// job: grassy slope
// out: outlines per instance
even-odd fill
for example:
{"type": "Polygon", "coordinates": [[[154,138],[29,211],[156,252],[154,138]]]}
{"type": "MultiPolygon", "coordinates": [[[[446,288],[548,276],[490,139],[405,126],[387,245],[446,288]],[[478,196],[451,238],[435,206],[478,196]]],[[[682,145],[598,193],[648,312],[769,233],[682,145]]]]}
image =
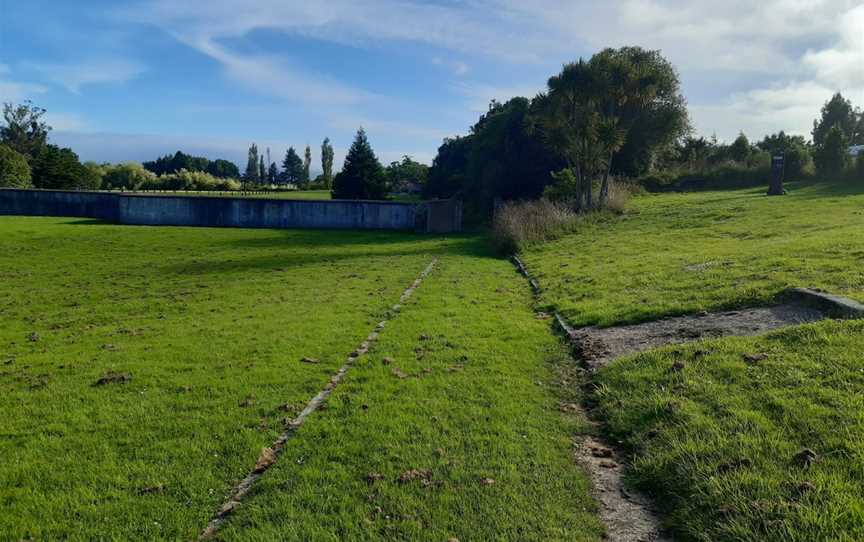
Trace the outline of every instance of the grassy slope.
{"type": "Polygon", "coordinates": [[[227,540],[446,540],[453,536],[461,540],[597,540],[600,530],[587,493],[587,483],[571,460],[571,435],[582,427],[579,421],[562,415],[548,390],[555,364],[568,359],[557,339],[549,333],[548,320],[537,320],[530,309],[530,291],[508,262],[492,258],[480,244],[443,256],[439,266],[426,280],[397,318],[390,322],[372,352],[360,360],[324,410],[300,431],[278,464],[263,479],[253,496],[222,534],[227,540]],[[410,469],[429,469],[429,481],[398,482],[401,475],[410,469]],[[380,473],[382,480],[367,482],[369,473],[380,473]],[[398,378],[393,369],[401,369],[408,378],[398,378]],[[494,485],[483,485],[484,478],[494,479],[494,485]]]}
{"type": "Polygon", "coordinates": [[[203,526],[229,486],[251,466],[262,446],[281,430],[282,404],[302,405],[319,389],[401,292],[444,245],[438,240],[402,234],[131,227],[105,225],[81,220],[2,217],[0,221],[0,405],[4,417],[0,433],[0,532],[3,538],[189,538],[203,526]],[[92,384],[110,369],[133,374],[132,382],[96,387],[92,384]],[[303,355],[321,359],[318,365],[299,363],[303,355]],[[165,486],[161,492],[141,493],[146,487],[165,486]]]}
{"type": "MultiPolygon", "coordinates": [[[[597,376],[599,409],[612,439],[620,441],[633,453],[635,483],[658,494],[667,522],[682,540],[859,540],[864,538],[864,445],[864,366],[859,355],[864,347],[862,323],[827,322],[793,328],[761,338],[732,338],[663,349],[616,361],[597,376]],[[815,451],[820,459],[809,469],[797,466],[793,456],[805,447],[815,451]],[[767,353],[765,360],[748,363],[744,355],[767,353]],[[675,360],[686,363],[681,373],[670,370],[675,360]]],[[[859,188],[816,185],[797,188],[784,198],[766,198],[757,190],[647,196],[633,201],[633,212],[613,222],[585,230],[524,254],[530,268],[539,274],[546,304],[557,306],[576,324],[617,324],[706,309],[765,303],[786,286],[816,286],[864,300],[864,199],[859,188]]]]}
{"type": "Polygon", "coordinates": [[[663,316],[745,305],[763,304],[789,285],[819,287],[864,300],[864,196],[859,189],[817,185],[796,188],[786,197],[765,198],[763,189],[734,191],[655,195],[635,198],[628,213],[611,224],[588,225],[578,233],[527,251],[524,259],[544,287],[543,302],[557,307],[574,325],[607,325],[653,319],[663,316]]]}
{"type": "Polygon", "coordinates": [[[684,540],[754,540],[796,542],[864,539],[864,366],[860,355],[864,348],[864,321],[828,322],[791,328],[762,337],[718,340],[683,347],[667,348],[618,361],[601,374],[597,399],[612,436],[635,452],[634,479],[638,485],[658,493],[669,523],[684,540]],[[817,453],[817,461],[808,468],[796,462],[795,456],[806,447],[817,453]],[[768,354],[764,360],[748,363],[745,355],[768,354]],[[669,370],[675,361],[683,361],[686,367],[679,372],[669,370]]]}

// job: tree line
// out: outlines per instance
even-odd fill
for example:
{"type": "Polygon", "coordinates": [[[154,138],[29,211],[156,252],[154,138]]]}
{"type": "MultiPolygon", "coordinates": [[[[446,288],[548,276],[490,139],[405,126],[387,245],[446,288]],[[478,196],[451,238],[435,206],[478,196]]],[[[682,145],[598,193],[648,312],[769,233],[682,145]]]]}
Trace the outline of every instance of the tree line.
{"type": "Polygon", "coordinates": [[[849,151],[850,146],[864,144],[864,113],[838,93],[827,102],[814,123],[811,140],[781,131],[752,144],[743,132],[729,145],[712,138],[694,137],[677,72],[659,52],[634,47],[605,49],[589,58],[564,65],[560,73],[549,79],[545,90],[533,98],[516,97],[504,102],[494,100],[466,135],[445,139],[434,159],[424,191],[425,198],[464,198],[467,216],[485,222],[499,201],[536,199],[543,196],[568,202],[577,212],[605,206],[612,178],[624,179],[651,190],[739,187],[767,184],[772,155],[784,155],[786,179],[864,180],[864,152],[856,159],[849,151]]]}
{"type": "Polygon", "coordinates": [[[136,190],[208,191],[255,190],[276,188],[329,189],[334,198],[361,199],[386,199],[393,192],[417,193],[426,182],[428,167],[406,156],[384,168],[376,157],[363,128],[358,131],[341,171],[334,175],[334,150],[329,138],[324,139],[320,148],[322,173],[311,180],[312,150],[307,144],[301,159],[293,147],[289,147],[279,167],[271,158],[269,149],[260,153],[256,144],[250,145],[246,169],[241,176],[238,166],[229,160],[193,156],[180,151],[141,163],[99,164],[92,162],[81,163],[78,156],[71,149],[58,147],[49,142],[50,127],[43,119],[46,111],[28,102],[19,105],[3,104],[3,122],[0,126],[0,187],[7,187],[85,190],[107,189],[136,190]]]}
{"type": "Polygon", "coordinates": [[[814,122],[810,140],[801,135],[791,135],[783,131],[767,135],[753,144],[742,131],[731,144],[719,142],[715,136],[709,138],[686,135],[664,151],[650,173],[640,178],[639,182],[651,190],[701,188],[729,188],[765,184],[772,156],[783,156],[785,164],[784,172],[787,180],[864,181],[864,154],[854,155],[850,150],[853,146],[864,144],[864,113],[839,93],[835,93],[823,106],[814,122]]]}
{"type": "Polygon", "coordinates": [[[490,216],[496,201],[539,198],[549,188],[561,198],[566,198],[578,210],[588,210],[604,206],[609,195],[609,181],[614,176],[633,176],[644,172],[657,154],[689,130],[689,119],[678,76],[672,65],[657,52],[634,47],[606,49],[589,58],[566,64],[560,73],[550,78],[545,91],[532,98],[517,97],[502,103],[495,100],[465,136],[446,139],[439,149],[430,171],[424,193],[426,197],[460,197],[465,200],[466,212],[481,220],[490,216]]]}
{"type": "Polygon", "coordinates": [[[281,168],[270,158],[270,149],[266,148],[266,161],[264,152],[259,152],[258,145],[254,143],[248,148],[247,164],[241,180],[251,188],[272,186],[279,187],[291,186],[304,189],[331,189],[333,181],[333,171],[334,151],[329,139],[325,137],[320,148],[320,153],[322,173],[312,180],[311,176],[312,152],[310,146],[306,145],[302,159],[293,146],[288,148],[281,162],[281,168]]]}

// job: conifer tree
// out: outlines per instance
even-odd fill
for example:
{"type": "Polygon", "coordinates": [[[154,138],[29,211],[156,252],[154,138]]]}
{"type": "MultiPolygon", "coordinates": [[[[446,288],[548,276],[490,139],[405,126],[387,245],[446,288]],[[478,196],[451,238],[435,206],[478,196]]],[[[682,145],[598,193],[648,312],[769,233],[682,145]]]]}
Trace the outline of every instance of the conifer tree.
{"type": "Polygon", "coordinates": [[[321,146],[321,156],[323,177],[327,188],[331,188],[333,181],[333,168],[334,152],[331,144],[329,138],[325,138],[321,146]]]}
{"type": "Polygon", "coordinates": [[[307,184],[310,180],[310,169],[312,158],[310,146],[307,144],[304,155],[303,166],[303,181],[307,184]]]}
{"type": "Polygon", "coordinates": [[[303,165],[302,161],[296,152],[293,147],[289,147],[283,160],[283,182],[287,184],[294,184],[295,186],[301,184],[303,176],[303,165]]]}
{"type": "Polygon", "coordinates": [[[350,149],[345,159],[342,171],[334,179],[332,194],[333,199],[386,199],[386,180],[383,168],[370,145],[364,130],[360,128],[350,149]]]}
{"type": "Polygon", "coordinates": [[[258,152],[257,146],[254,142],[250,147],[248,153],[247,165],[244,176],[244,181],[250,184],[257,184],[260,179],[258,152]]]}

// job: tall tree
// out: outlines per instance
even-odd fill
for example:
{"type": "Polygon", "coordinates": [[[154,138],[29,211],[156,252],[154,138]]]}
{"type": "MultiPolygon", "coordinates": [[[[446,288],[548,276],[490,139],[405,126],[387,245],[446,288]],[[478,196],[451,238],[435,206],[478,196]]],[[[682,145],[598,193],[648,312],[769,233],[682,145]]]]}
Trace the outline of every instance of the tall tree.
{"type": "Polygon", "coordinates": [[[267,181],[269,185],[274,185],[278,183],[279,174],[277,165],[273,162],[271,162],[268,169],[267,181]]]}
{"type": "Polygon", "coordinates": [[[342,171],[334,179],[332,194],[333,199],[386,199],[386,179],[384,171],[369,143],[364,129],[360,127],[345,159],[342,171]]]}
{"type": "Polygon", "coordinates": [[[47,110],[34,106],[31,101],[26,101],[22,104],[16,105],[9,103],[3,103],[3,122],[0,126],[0,142],[19,153],[33,158],[47,145],[48,133],[52,128],[42,119],[47,110]]]}
{"type": "Polygon", "coordinates": [[[249,184],[258,184],[260,177],[258,151],[257,145],[254,142],[250,147],[248,151],[247,166],[244,175],[244,181],[249,184]]]}
{"type": "Polygon", "coordinates": [[[282,179],[284,184],[292,184],[296,186],[302,183],[303,177],[303,163],[299,156],[296,152],[293,147],[289,147],[284,157],[282,167],[283,165],[282,179]]]}
{"type": "Polygon", "coordinates": [[[814,154],[814,159],[818,173],[823,176],[823,180],[836,180],[839,176],[843,174],[845,169],[849,164],[851,158],[848,151],[849,144],[845,134],[839,125],[835,124],[827,133],[824,138],[821,145],[818,146],[814,154]]]}
{"type": "Polygon", "coordinates": [[[33,183],[37,188],[56,189],[94,189],[99,188],[100,179],[94,176],[92,172],[81,164],[77,154],[70,149],[49,144],[44,146],[32,160],[32,177],[33,183]]]}
{"type": "Polygon", "coordinates": [[[426,183],[428,176],[429,167],[414,160],[409,155],[404,155],[402,160],[393,162],[386,168],[387,182],[389,190],[396,192],[409,192],[415,190],[422,190],[426,183]]]}
{"type": "Polygon", "coordinates": [[[330,188],[332,186],[333,178],[333,170],[334,152],[331,144],[329,138],[325,138],[321,146],[321,156],[323,176],[326,184],[326,188],[330,188]]]}
{"type": "Polygon", "coordinates": [[[265,164],[263,153],[260,157],[259,166],[259,183],[263,185],[267,179],[267,168],[265,164]]]}
{"type": "Polygon", "coordinates": [[[751,154],[751,147],[748,139],[744,133],[740,132],[738,136],[728,148],[729,157],[736,162],[741,163],[745,163],[751,154]]]}
{"type": "Polygon", "coordinates": [[[303,163],[303,179],[304,183],[308,183],[310,180],[310,169],[312,160],[312,156],[310,146],[307,144],[305,148],[303,163]]]}
{"type": "Polygon", "coordinates": [[[593,183],[600,180],[600,204],[608,197],[608,183],[615,157],[627,142],[632,132],[638,132],[637,127],[647,128],[656,122],[652,144],[670,143],[682,135],[689,126],[684,98],[680,93],[680,82],[672,65],[656,51],[649,51],[634,46],[618,49],[605,49],[587,61],[583,59],[566,65],[560,74],[549,79],[547,92],[535,98],[536,120],[535,129],[539,130],[548,146],[566,162],[576,180],[577,192],[574,203],[577,208],[586,209],[594,206],[593,183]]]}
{"type": "Polygon", "coordinates": [[[864,143],[864,133],[859,133],[859,118],[860,112],[856,111],[850,101],[846,99],[838,92],[822,106],[820,118],[815,120],[812,134],[814,146],[818,147],[822,145],[831,129],[836,125],[841,131],[846,141],[852,144],[864,143]]]}

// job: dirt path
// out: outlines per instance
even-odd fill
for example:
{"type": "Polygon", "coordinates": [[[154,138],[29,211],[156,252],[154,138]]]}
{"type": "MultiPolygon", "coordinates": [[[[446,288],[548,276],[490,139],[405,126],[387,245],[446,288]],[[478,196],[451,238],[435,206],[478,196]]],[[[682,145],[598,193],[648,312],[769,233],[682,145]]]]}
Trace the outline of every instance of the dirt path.
{"type": "Polygon", "coordinates": [[[777,306],[668,318],[640,324],[606,328],[587,327],[568,331],[577,356],[593,371],[621,356],[673,343],[683,343],[705,338],[754,335],[782,327],[816,321],[825,318],[823,311],[791,303],[777,306]]]}
{"type": "MultiPolygon", "coordinates": [[[[588,475],[592,483],[592,492],[599,505],[599,515],[606,528],[605,540],[613,542],[667,542],[671,540],[663,532],[659,518],[653,509],[649,498],[641,493],[628,489],[623,481],[627,463],[616,449],[598,437],[587,435],[579,435],[576,441],[574,457],[588,475]]],[[[515,257],[512,261],[529,282],[535,294],[540,294],[540,287],[536,280],[531,277],[521,260],[515,257]]],[[[555,313],[556,322],[569,338],[576,332],[559,314],[555,313]]],[[[568,405],[569,411],[589,417],[581,405],[568,405]]]]}
{"type": "Polygon", "coordinates": [[[365,354],[376,340],[388,321],[394,317],[420,284],[432,271],[438,260],[434,258],[415,280],[402,294],[397,304],[391,307],[386,318],[377,324],[364,341],[355,350],[350,353],[345,363],[330,379],[323,389],[311,399],[301,413],[289,423],[285,431],[268,447],[263,449],[255,465],[248,475],[235,486],[228,498],[212,517],[207,526],[200,534],[198,540],[208,540],[215,536],[220,528],[228,518],[242,503],[243,498],[250,492],[255,483],[275,462],[288,441],[303,424],[308,416],[321,407],[359,357],[365,354]]]}

